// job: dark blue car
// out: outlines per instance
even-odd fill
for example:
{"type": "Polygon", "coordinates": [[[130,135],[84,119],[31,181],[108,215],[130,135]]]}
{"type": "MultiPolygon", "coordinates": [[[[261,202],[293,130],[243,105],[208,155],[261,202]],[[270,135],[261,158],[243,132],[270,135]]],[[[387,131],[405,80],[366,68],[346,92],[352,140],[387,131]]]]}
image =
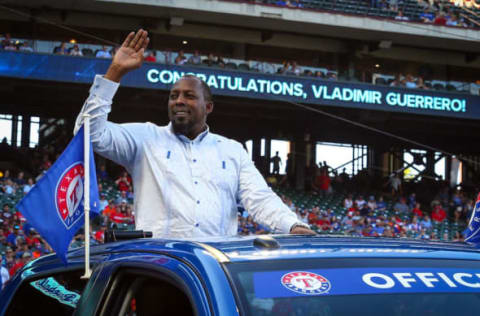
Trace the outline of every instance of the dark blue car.
{"type": "Polygon", "coordinates": [[[13,277],[0,296],[0,315],[138,315],[309,315],[314,316],[353,315],[480,315],[480,252],[471,245],[400,240],[330,237],[274,236],[228,238],[211,238],[203,240],[170,240],[140,239],[113,243],[92,247],[92,276],[88,279],[82,279],[84,263],[82,249],[69,252],[69,263],[66,267],[53,255],[40,258],[29,264],[13,277]]]}

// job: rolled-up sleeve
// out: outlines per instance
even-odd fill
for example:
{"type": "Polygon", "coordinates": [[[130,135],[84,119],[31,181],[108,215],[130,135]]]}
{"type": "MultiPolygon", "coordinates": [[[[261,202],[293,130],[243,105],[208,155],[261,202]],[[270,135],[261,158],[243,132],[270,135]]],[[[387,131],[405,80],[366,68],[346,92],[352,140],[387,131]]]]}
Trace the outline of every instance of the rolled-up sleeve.
{"type": "Polygon", "coordinates": [[[298,219],[295,213],[291,211],[271,189],[267,184],[262,176],[255,166],[245,150],[241,147],[240,152],[240,167],[238,199],[256,222],[269,227],[275,232],[284,233],[289,233],[291,228],[294,224],[301,223],[298,219]]]}
{"type": "Polygon", "coordinates": [[[119,84],[97,75],[91,88],[90,93],[82,108],[76,120],[74,134],[83,126],[84,114],[90,114],[90,135],[93,148],[95,152],[125,167],[130,170],[134,163],[135,158],[138,145],[134,134],[135,124],[117,124],[107,121],[108,115],[111,109],[112,100],[119,86],[119,84]]]}

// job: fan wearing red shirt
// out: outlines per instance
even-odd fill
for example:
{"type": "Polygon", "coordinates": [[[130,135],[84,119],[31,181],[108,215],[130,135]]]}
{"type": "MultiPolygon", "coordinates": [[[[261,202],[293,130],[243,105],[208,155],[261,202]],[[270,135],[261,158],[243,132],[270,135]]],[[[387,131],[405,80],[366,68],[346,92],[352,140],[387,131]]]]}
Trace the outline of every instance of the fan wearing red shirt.
{"type": "Polygon", "coordinates": [[[132,180],[131,179],[128,175],[127,172],[123,172],[122,174],[115,182],[117,186],[119,191],[129,191],[130,187],[131,189],[131,184],[132,180]]]}
{"type": "Polygon", "coordinates": [[[444,221],[446,217],[446,212],[442,209],[441,205],[436,205],[432,213],[432,220],[440,223],[444,221]]]}
{"type": "Polygon", "coordinates": [[[420,208],[421,207],[420,203],[416,203],[415,206],[416,207],[412,209],[412,212],[420,218],[424,217],[423,216],[423,213],[420,208]]]}

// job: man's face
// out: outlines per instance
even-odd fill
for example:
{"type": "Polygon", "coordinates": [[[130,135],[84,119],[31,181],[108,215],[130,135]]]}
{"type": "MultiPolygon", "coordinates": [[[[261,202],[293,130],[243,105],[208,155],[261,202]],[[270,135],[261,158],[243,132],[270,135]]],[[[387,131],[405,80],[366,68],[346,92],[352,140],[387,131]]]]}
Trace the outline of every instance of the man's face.
{"type": "Polygon", "coordinates": [[[206,116],[213,111],[213,103],[205,99],[204,93],[199,79],[191,78],[183,78],[176,82],[170,92],[168,103],[168,110],[169,118],[172,123],[175,132],[180,133],[191,138],[195,137],[204,130],[206,123],[206,116]]]}

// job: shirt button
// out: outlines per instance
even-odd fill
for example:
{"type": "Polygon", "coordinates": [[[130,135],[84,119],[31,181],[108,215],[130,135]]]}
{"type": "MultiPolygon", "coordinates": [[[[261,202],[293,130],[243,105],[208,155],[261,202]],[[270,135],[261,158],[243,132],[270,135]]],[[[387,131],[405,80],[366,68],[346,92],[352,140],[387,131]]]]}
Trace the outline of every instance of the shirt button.
{"type": "Polygon", "coordinates": [[[198,184],[198,181],[194,181],[194,184],[198,184]]]}
{"type": "Polygon", "coordinates": [[[194,164],[197,160],[195,159],[193,159],[194,164]]]}
{"type": "Polygon", "coordinates": [[[199,223],[197,223],[196,222],[195,227],[199,227],[199,223]]]}
{"type": "Polygon", "coordinates": [[[197,204],[200,204],[200,202],[201,201],[197,200],[197,204]]]}

